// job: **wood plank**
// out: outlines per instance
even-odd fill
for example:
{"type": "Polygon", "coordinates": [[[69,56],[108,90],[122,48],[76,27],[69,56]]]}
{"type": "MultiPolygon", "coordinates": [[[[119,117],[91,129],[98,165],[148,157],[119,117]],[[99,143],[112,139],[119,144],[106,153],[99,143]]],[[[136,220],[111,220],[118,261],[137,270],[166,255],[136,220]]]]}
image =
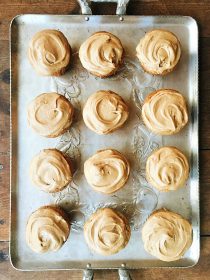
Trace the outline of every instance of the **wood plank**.
{"type": "MultiPolygon", "coordinates": [[[[201,237],[201,256],[199,261],[197,265],[192,268],[186,269],[147,269],[135,270],[131,271],[132,279],[151,280],[158,280],[169,279],[169,274],[171,279],[176,280],[182,280],[180,279],[189,280],[208,280],[210,276],[210,237],[201,237]]],[[[9,260],[8,251],[9,242],[0,242],[0,262],[1,280],[16,279],[35,280],[33,279],[46,280],[55,280],[72,279],[70,280],[82,279],[82,271],[62,271],[28,272],[23,272],[15,270],[10,264],[9,260]]],[[[94,280],[100,280],[104,279],[115,280],[118,278],[116,270],[103,270],[101,271],[96,271],[94,275],[94,280]]]]}
{"type": "Polygon", "coordinates": [[[210,174],[209,170],[210,162],[210,151],[201,151],[200,156],[200,205],[201,229],[201,234],[204,235],[210,235],[210,186],[209,188],[210,182],[210,174]]]}
{"type": "Polygon", "coordinates": [[[9,174],[9,167],[10,169],[9,162],[9,129],[10,125],[9,116],[10,112],[9,95],[9,83],[8,54],[8,44],[5,44],[5,42],[0,41],[1,58],[0,69],[0,198],[1,196],[0,203],[0,207],[1,211],[0,216],[0,240],[8,240],[9,216],[9,174]]]}

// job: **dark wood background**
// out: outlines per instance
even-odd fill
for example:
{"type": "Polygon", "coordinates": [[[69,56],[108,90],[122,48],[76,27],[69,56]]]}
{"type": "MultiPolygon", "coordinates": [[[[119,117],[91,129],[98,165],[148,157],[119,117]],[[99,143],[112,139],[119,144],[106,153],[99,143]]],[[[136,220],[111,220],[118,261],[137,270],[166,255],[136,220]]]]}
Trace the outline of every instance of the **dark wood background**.
{"type": "MultiPolygon", "coordinates": [[[[200,53],[200,87],[199,91],[200,97],[200,188],[201,210],[201,256],[199,262],[195,267],[187,269],[145,269],[132,271],[131,276],[135,279],[152,279],[195,280],[200,279],[205,280],[210,279],[210,0],[151,0],[131,0],[127,10],[127,15],[188,15],[194,17],[197,21],[199,26],[200,42],[199,41],[200,53]]],[[[36,279],[40,280],[45,279],[49,280],[54,279],[82,279],[82,272],[78,271],[44,272],[21,272],[17,271],[10,265],[8,253],[9,241],[9,156],[10,152],[9,141],[9,120],[10,114],[9,91],[10,76],[9,69],[9,27],[11,19],[18,14],[32,13],[57,14],[78,14],[80,10],[76,0],[39,0],[35,1],[29,0],[15,0],[11,1],[5,0],[0,0],[0,279],[36,279]]],[[[116,4],[93,4],[93,8],[94,14],[115,14],[116,4]]],[[[95,279],[107,279],[112,280],[117,279],[117,272],[112,270],[110,271],[99,271],[95,273],[95,279]]]]}

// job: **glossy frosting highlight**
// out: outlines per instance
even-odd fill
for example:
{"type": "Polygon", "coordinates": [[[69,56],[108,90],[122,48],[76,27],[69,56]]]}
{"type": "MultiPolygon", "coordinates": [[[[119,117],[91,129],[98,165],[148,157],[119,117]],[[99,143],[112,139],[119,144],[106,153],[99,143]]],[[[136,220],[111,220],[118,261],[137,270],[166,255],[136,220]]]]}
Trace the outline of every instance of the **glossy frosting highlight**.
{"type": "Polygon", "coordinates": [[[189,164],[187,159],[185,155],[181,151],[174,147],[162,147],[151,154],[148,158],[146,164],[146,175],[147,179],[151,184],[151,185],[155,187],[161,191],[173,191],[179,188],[184,186],[188,178],[189,174],[189,164]]]}
{"type": "Polygon", "coordinates": [[[69,163],[68,163],[63,154],[59,151],[55,149],[44,149],[37,155],[32,159],[30,166],[30,175],[31,179],[35,185],[39,186],[42,190],[48,193],[52,193],[59,192],[69,184],[72,179],[72,174],[69,163]]]}
{"type": "Polygon", "coordinates": [[[115,192],[125,185],[128,179],[130,171],[130,167],[128,162],[126,158],[122,154],[115,150],[107,149],[99,151],[87,160],[84,164],[84,173],[86,178],[88,182],[93,188],[95,190],[102,193],[109,194],[115,192]]]}
{"type": "Polygon", "coordinates": [[[84,233],[85,239],[90,249],[101,255],[110,255],[115,254],[124,248],[127,244],[130,238],[130,227],[126,218],[120,213],[109,208],[104,208],[96,211],[88,220],[85,224],[84,229],[84,233]]]}
{"type": "Polygon", "coordinates": [[[128,107],[124,101],[119,95],[114,92],[110,91],[100,90],[90,96],[87,101],[83,109],[83,118],[85,123],[87,127],[98,134],[107,134],[117,129],[123,125],[127,119],[129,114],[128,107]]]}
{"type": "Polygon", "coordinates": [[[161,260],[168,262],[178,260],[181,258],[190,247],[192,243],[192,227],[189,222],[180,215],[166,210],[162,209],[158,210],[151,215],[145,223],[142,230],[142,238],[144,245],[145,250],[152,255],[161,260]]]}
{"type": "Polygon", "coordinates": [[[82,44],[80,48],[79,53],[80,60],[84,68],[93,74],[100,77],[106,77],[114,74],[122,63],[123,55],[123,49],[122,45],[120,41],[117,37],[110,33],[104,31],[95,33],[91,36],[82,44]]]}
{"type": "Polygon", "coordinates": [[[28,106],[28,121],[29,125],[33,128],[35,132],[45,137],[56,137],[64,133],[70,126],[72,122],[73,114],[74,110],[70,102],[63,96],[57,93],[43,93],[35,98],[28,106]]]}
{"type": "Polygon", "coordinates": [[[38,74],[42,75],[51,76],[57,76],[63,74],[67,68],[70,62],[71,50],[70,46],[65,36],[60,31],[47,29],[36,33],[31,40],[29,44],[28,55],[30,61],[32,65],[38,74]]]}
{"type": "Polygon", "coordinates": [[[44,253],[52,251],[58,251],[67,239],[69,235],[70,227],[68,222],[65,217],[65,215],[62,210],[58,208],[54,208],[50,206],[46,206],[40,208],[31,214],[28,220],[26,228],[26,241],[29,247],[34,251],[38,253],[44,253]]]}
{"type": "Polygon", "coordinates": [[[157,134],[164,135],[169,135],[177,133],[187,124],[188,120],[188,112],[186,102],[182,94],[175,90],[169,89],[161,89],[152,93],[147,96],[144,103],[142,107],[142,117],[145,124],[150,130],[157,134]]]}
{"type": "Polygon", "coordinates": [[[181,54],[181,46],[179,41],[176,36],[172,33],[166,30],[153,30],[146,33],[144,37],[140,41],[136,49],[138,58],[144,70],[152,74],[161,75],[166,74],[172,71],[177,64],[180,58],[181,54]]]}

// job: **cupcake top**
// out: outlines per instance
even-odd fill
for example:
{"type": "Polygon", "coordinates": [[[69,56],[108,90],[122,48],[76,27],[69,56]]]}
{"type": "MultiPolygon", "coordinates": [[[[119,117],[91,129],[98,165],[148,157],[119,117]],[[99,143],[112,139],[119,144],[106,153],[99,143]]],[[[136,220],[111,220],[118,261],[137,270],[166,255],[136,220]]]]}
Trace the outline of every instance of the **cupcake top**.
{"type": "Polygon", "coordinates": [[[122,154],[115,150],[107,149],[105,150],[101,150],[87,160],[84,164],[84,173],[86,178],[88,182],[93,188],[95,190],[103,193],[108,194],[112,193],[118,190],[125,185],[128,179],[130,171],[130,167],[128,162],[126,158],[122,154]]]}
{"type": "Polygon", "coordinates": [[[142,229],[142,238],[144,245],[145,250],[152,255],[163,261],[169,262],[177,260],[181,258],[190,247],[192,243],[192,227],[189,222],[180,215],[166,210],[167,209],[158,210],[151,215],[145,223],[142,229]]]}
{"type": "Polygon", "coordinates": [[[146,164],[146,176],[148,181],[156,188],[161,191],[173,191],[179,188],[184,186],[189,175],[189,166],[188,161],[185,155],[181,151],[174,147],[162,147],[151,154],[148,158],[146,164]]]}
{"type": "Polygon", "coordinates": [[[38,209],[32,213],[28,220],[26,228],[26,241],[29,247],[34,251],[38,253],[43,253],[53,251],[58,251],[63,244],[67,239],[69,235],[70,228],[69,223],[66,218],[64,212],[59,208],[51,206],[45,206],[38,209]]]}
{"type": "Polygon", "coordinates": [[[30,61],[32,65],[38,74],[43,75],[50,76],[63,74],[65,68],[69,65],[70,61],[71,49],[69,44],[66,38],[61,31],[47,29],[36,33],[31,40],[29,44],[28,55],[30,61]]]}
{"type": "Polygon", "coordinates": [[[54,193],[60,191],[67,186],[72,179],[72,173],[69,164],[62,153],[55,149],[44,149],[37,155],[32,159],[30,166],[30,175],[31,179],[35,185],[39,186],[42,190],[48,193],[54,193]]]}
{"type": "Polygon", "coordinates": [[[85,224],[84,229],[84,233],[85,239],[90,249],[101,255],[110,255],[115,254],[126,246],[130,238],[130,227],[126,218],[120,213],[109,208],[104,208],[96,211],[89,219],[85,224]]]}
{"type": "Polygon", "coordinates": [[[87,127],[98,134],[107,134],[117,129],[123,125],[127,119],[129,114],[128,107],[124,101],[119,95],[114,92],[110,91],[100,90],[90,96],[87,101],[83,109],[83,118],[85,123],[87,127]]]}
{"type": "Polygon", "coordinates": [[[29,104],[28,109],[28,123],[34,130],[36,132],[42,136],[47,137],[56,137],[64,133],[70,126],[72,122],[73,114],[74,110],[70,102],[63,96],[57,93],[44,93],[38,96],[29,104]]]}
{"type": "Polygon", "coordinates": [[[163,75],[168,73],[172,71],[177,64],[180,58],[181,54],[181,48],[180,43],[176,36],[173,33],[166,30],[153,30],[146,33],[144,37],[140,41],[136,49],[138,58],[144,70],[152,74],[157,75],[163,75]]]}
{"type": "Polygon", "coordinates": [[[170,135],[178,133],[188,122],[188,112],[186,103],[185,99],[182,94],[175,90],[169,89],[161,89],[151,93],[147,96],[144,103],[142,107],[142,117],[145,124],[150,130],[157,134],[164,135],[170,135]]]}
{"type": "Polygon", "coordinates": [[[86,40],[81,46],[79,50],[79,54],[80,60],[84,68],[93,74],[100,77],[106,77],[114,74],[119,67],[122,63],[123,55],[123,48],[120,40],[115,36],[108,32],[103,31],[95,33],[86,40]]]}

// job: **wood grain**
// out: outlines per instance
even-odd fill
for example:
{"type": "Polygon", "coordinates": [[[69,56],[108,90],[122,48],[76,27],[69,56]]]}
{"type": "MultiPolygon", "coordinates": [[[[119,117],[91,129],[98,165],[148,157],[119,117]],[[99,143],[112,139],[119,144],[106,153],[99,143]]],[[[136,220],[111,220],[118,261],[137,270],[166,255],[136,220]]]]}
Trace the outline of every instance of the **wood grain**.
{"type": "MultiPolygon", "coordinates": [[[[176,280],[209,280],[210,276],[210,238],[206,237],[201,237],[201,255],[200,259],[198,263],[195,267],[188,269],[147,269],[135,270],[131,271],[131,275],[132,279],[141,280],[165,280],[169,279],[176,280]]],[[[0,242],[0,262],[1,280],[15,279],[34,280],[57,280],[72,279],[70,280],[82,279],[82,271],[62,271],[28,272],[23,272],[14,270],[10,264],[9,260],[8,251],[8,242],[0,242]]],[[[117,272],[116,270],[105,270],[101,271],[96,271],[94,274],[94,280],[106,280],[104,279],[114,280],[118,279],[117,272]]]]}
{"type": "MultiPolygon", "coordinates": [[[[206,0],[202,1],[198,0],[179,0],[175,1],[167,0],[131,0],[128,7],[127,13],[131,15],[155,15],[159,14],[166,15],[188,15],[193,17],[198,21],[200,37],[200,142],[200,175],[201,211],[201,234],[208,237],[202,237],[201,258],[199,264],[195,267],[187,270],[183,269],[179,270],[151,269],[132,272],[133,279],[169,279],[169,274],[171,279],[191,279],[195,280],[199,279],[206,280],[210,278],[210,187],[210,171],[209,173],[210,160],[210,77],[210,1],[206,0]]],[[[9,117],[9,27],[11,19],[18,14],[30,13],[55,14],[77,14],[80,10],[76,0],[67,1],[61,0],[14,0],[10,1],[6,0],[0,0],[0,198],[0,240],[8,240],[9,224],[9,117]]],[[[16,272],[10,265],[8,259],[8,242],[0,242],[0,279],[69,279],[81,279],[82,275],[80,271],[66,272],[16,272]]],[[[94,14],[115,14],[116,4],[93,4],[93,10],[94,14]]],[[[101,271],[95,273],[95,279],[117,279],[117,275],[115,271],[101,271]]]]}

